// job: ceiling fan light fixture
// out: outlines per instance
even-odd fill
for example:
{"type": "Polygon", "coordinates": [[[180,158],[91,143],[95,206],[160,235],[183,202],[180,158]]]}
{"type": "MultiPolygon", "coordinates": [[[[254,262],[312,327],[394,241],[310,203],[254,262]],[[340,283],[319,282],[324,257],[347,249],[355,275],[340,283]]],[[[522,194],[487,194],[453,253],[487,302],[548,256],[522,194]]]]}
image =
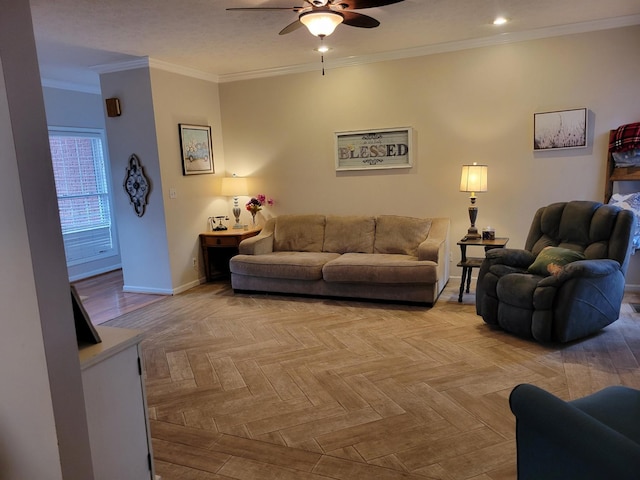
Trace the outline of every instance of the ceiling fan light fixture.
{"type": "Polygon", "coordinates": [[[301,14],[299,18],[300,22],[306,26],[310,33],[316,36],[323,37],[327,36],[333,33],[336,27],[343,22],[344,18],[340,13],[329,10],[324,11],[312,11],[301,14]]]}

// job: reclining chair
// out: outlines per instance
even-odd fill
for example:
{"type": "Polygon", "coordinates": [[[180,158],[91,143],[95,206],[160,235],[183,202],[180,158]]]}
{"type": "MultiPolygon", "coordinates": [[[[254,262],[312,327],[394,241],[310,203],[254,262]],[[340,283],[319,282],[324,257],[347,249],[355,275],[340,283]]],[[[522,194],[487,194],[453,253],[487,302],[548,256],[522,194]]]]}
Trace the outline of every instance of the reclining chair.
{"type": "Polygon", "coordinates": [[[499,326],[503,329],[519,336],[543,342],[567,342],[592,334],[618,319],[624,291],[625,277],[630,255],[631,237],[635,220],[633,212],[591,201],[572,201],[552,204],[539,209],[534,216],[524,249],[494,249],[488,251],[479,271],[476,292],[476,311],[486,323],[499,326]]]}
{"type": "Polygon", "coordinates": [[[516,432],[518,480],[600,480],[605,479],[628,480],[640,478],[640,391],[621,386],[608,387],[596,393],[573,401],[567,402],[533,385],[521,384],[514,388],[510,396],[510,407],[516,418],[516,432]]]}

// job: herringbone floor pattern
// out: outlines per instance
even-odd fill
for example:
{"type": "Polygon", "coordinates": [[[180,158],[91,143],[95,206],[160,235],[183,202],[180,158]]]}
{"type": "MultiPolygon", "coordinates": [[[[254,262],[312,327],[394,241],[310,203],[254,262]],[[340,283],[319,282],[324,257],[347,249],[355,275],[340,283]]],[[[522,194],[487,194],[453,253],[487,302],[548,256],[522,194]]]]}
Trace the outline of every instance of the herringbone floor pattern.
{"type": "Polygon", "coordinates": [[[106,324],[146,330],[143,348],[156,473],[166,480],[258,479],[262,480],[337,479],[343,480],[450,479],[498,480],[516,478],[514,429],[515,423],[508,406],[508,394],[517,383],[534,383],[566,399],[583,396],[611,384],[624,384],[640,388],[640,317],[625,303],[621,319],[594,337],[565,346],[545,346],[489,328],[475,314],[472,295],[466,295],[464,304],[457,303],[457,283],[452,281],[434,308],[377,303],[278,296],[234,294],[226,283],[211,283],[165,299],[106,324]]]}

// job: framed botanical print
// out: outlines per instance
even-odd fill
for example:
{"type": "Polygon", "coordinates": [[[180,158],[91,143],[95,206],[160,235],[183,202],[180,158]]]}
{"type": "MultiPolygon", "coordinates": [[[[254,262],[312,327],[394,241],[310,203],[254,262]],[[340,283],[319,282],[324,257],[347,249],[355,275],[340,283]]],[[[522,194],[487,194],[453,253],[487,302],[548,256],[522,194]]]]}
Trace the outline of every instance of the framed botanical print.
{"type": "Polygon", "coordinates": [[[538,113],[534,113],[534,151],[557,149],[586,148],[587,144],[587,108],[580,108],[576,109],[538,113]]]}

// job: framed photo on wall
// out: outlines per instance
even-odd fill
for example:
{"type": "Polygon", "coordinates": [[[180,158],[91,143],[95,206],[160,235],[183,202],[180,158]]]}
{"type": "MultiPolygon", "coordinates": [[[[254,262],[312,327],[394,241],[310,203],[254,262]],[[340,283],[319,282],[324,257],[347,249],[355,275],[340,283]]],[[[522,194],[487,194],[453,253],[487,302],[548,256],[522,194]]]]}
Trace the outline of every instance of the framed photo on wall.
{"type": "Polygon", "coordinates": [[[214,173],[213,155],[212,151],[211,126],[204,126],[183,124],[179,124],[179,128],[183,175],[207,174],[214,173]]]}
{"type": "Polygon", "coordinates": [[[585,148],[587,145],[587,108],[580,108],[567,110],[538,113],[534,113],[534,151],[548,150],[553,149],[562,149],[585,148]]]}
{"type": "Polygon", "coordinates": [[[413,164],[412,128],[402,127],[401,128],[340,132],[335,132],[335,143],[336,171],[355,170],[367,170],[405,168],[411,168],[413,164]]]}

